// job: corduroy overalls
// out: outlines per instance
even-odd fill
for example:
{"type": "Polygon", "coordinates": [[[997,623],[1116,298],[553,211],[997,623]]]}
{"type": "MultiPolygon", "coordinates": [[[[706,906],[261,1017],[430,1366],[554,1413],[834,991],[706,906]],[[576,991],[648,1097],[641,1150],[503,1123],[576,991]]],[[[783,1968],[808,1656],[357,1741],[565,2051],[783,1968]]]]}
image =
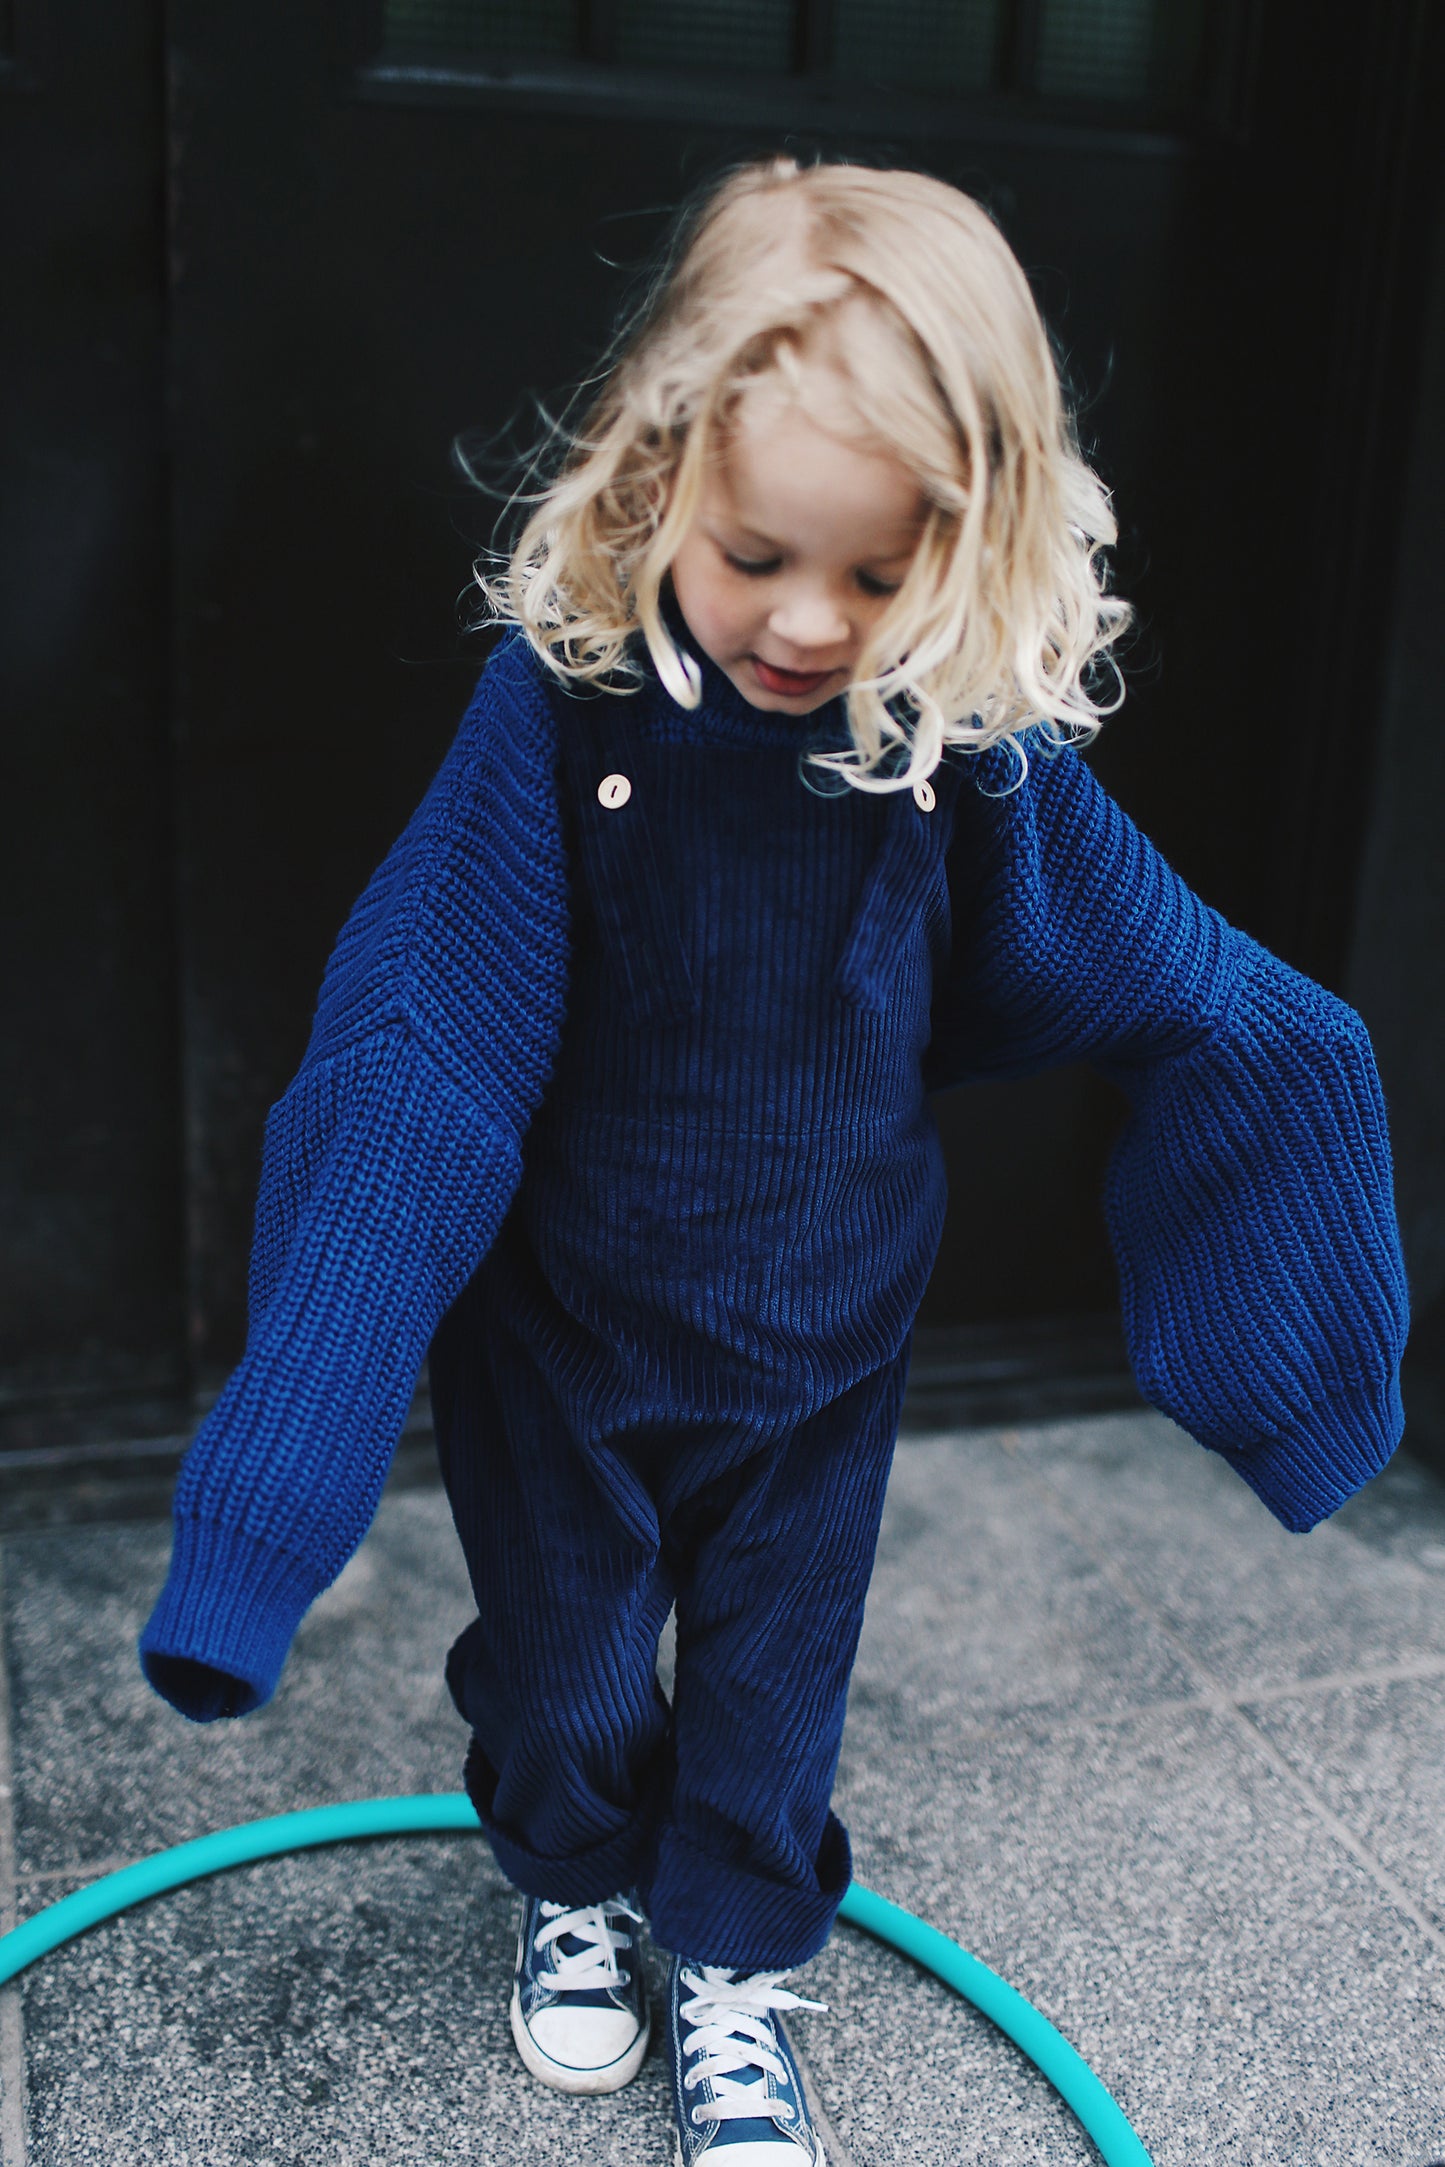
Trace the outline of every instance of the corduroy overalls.
{"type": "MultiPolygon", "coordinates": [[[[946,1179],[920,1072],[935,974],[950,939],[944,861],[960,773],[946,761],[919,794],[864,795],[800,763],[800,744],[844,743],[836,704],[770,745],[668,742],[657,689],[631,697],[557,698],[561,794],[573,872],[572,980],[558,1065],[526,1138],[524,1176],[497,1243],[433,1342],[431,1393],[444,1473],[480,1613],[450,1653],[447,1680],[474,1737],[465,1780],[504,1872],[530,1894],[581,1905],[638,1884],[658,1941],[693,1961],[760,1970],[798,1966],[823,1945],[850,1874],[847,1836],[828,1806],[904,1382],[910,1329],[941,1237],[946,1179]],[[659,1634],[675,1600],[678,1663],[671,1711],[654,1675],[659,1634]]],[[[712,669],[704,685],[720,724],[756,716],[712,669]]]]}

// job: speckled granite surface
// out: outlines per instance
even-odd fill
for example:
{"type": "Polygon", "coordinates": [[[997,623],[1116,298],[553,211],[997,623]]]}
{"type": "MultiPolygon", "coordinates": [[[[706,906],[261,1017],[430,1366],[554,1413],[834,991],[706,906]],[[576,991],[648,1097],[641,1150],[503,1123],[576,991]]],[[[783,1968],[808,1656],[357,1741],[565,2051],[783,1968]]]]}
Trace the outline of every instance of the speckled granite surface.
{"type": "MultiPolygon", "coordinates": [[[[1099,2069],[1160,2167],[1416,2167],[1445,2159],[1445,1486],[1402,1460],[1334,1522],[1305,1539],[1284,1536],[1231,1474],[1152,1413],[1125,1413],[1026,1429],[907,1435],[900,1447],[838,1785],[862,1880],[943,1926],[1034,1999],[1099,2069]]],[[[659,2061],[613,2101],[571,2103],[536,2087],[514,2058],[504,2013],[515,1921],[512,1900],[478,1840],[391,1841],[272,1862],[167,1897],[55,1953],[0,1999],[0,2167],[516,2167],[528,2161],[665,2167],[672,2151],[659,2061]]],[[[441,1654],[467,1613],[466,1581],[440,1494],[416,1488],[389,1496],[361,1554],[307,1621],[276,1703],[241,1726],[195,1731],[148,1694],[133,1661],[134,1638],[163,1570],[168,1532],[156,1521],[49,1529],[3,1542],[9,1823],[0,1833],[0,1892],[22,1916],[113,1864],[231,1821],[343,1797],[456,1787],[463,1739],[440,1682],[441,1654]]],[[[841,2167],[1088,2162],[1098,2156],[1048,2086],[982,2018],[887,1952],[844,1928],[798,1984],[831,2010],[796,2022],[841,2167]]]]}

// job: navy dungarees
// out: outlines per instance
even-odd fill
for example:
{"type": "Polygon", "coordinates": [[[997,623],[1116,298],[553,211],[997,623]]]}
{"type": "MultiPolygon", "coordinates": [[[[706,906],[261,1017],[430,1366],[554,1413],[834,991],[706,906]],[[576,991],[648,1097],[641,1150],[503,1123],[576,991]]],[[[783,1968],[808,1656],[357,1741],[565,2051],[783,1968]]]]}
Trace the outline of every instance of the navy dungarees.
{"type": "Polygon", "coordinates": [[[806,719],[759,714],[707,666],[700,743],[681,741],[681,715],[655,681],[634,697],[557,695],[560,788],[573,873],[571,974],[566,1023],[554,1076],[525,1140],[523,1179],[499,1239],[433,1343],[431,1391],[444,1472],[480,1611],[448,1659],[450,1690],[474,1734],[466,1783],[506,1874],[531,1894],[579,1905],[638,1884],[659,1942],[695,1961],[757,1970],[793,1968],[821,1948],[850,1875],[847,1837],[828,1805],[917,1308],[939,1243],[946,1195],[941,1153],[920,1078],[934,977],[949,940],[944,864],[959,776],[947,761],[921,791],[869,796],[800,763],[800,744],[844,743],[840,703],[806,719]],[[654,1677],[658,1636],[675,1600],[678,1660],[672,1710],[654,1677]]]}

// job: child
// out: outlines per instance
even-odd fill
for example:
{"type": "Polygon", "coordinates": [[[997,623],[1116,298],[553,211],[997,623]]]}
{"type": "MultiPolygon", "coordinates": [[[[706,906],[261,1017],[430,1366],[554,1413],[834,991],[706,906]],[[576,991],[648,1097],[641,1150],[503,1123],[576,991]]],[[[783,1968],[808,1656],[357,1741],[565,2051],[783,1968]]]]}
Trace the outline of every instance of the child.
{"type": "Polygon", "coordinates": [[[1073,745],[1099,723],[1088,682],[1129,611],[1103,592],[1096,555],[1115,536],[1104,491],[1078,455],[1028,284],[988,217],[962,194],[921,175],[775,160],[736,171],[698,212],[488,599],[517,629],[496,650],[434,787],[355,907],[328,968],[307,1057],[268,1121],[245,1358],[197,1437],[178,1486],[172,1572],[140,1645],[151,1683],[195,1720],[243,1713],[270,1696],[299,1618],[363,1537],[428,1343],[441,1463],[479,1607],[446,1672],[472,1736],[465,1781],[503,1870],[524,1894],[511,2024],[526,2067],[563,2091],[608,2092],[636,2073],[649,2037],[635,1932],[645,1916],[672,1958],[667,2015],[681,2163],[794,2167],[823,2158],[777,2012],[798,2002],[779,1982],[824,1945],[851,1866],[829,1797],[916,1313],[940,1237],[945,1181],[927,1090],[1088,1057],[1133,1100],[1106,1192],[1131,1356],[1145,1395],[1231,1462],[1289,1528],[1312,1526],[1380,1468],[1397,1442],[1405,1300],[1380,1087],[1360,1018],[1197,901],[1097,785],[1073,745]],[[677,1606],[674,1702],[656,1683],[658,1636],[677,1606]]]}

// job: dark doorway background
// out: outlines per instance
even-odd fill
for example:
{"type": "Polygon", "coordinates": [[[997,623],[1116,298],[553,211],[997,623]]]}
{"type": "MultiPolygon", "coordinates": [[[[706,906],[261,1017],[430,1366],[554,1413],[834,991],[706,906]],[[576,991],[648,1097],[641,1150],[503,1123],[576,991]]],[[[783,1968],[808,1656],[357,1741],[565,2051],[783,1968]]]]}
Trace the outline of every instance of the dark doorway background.
{"type": "MultiPolygon", "coordinates": [[[[62,13],[20,0],[0,20],[6,396],[3,482],[6,964],[0,1255],[0,1451],[47,1456],[182,1434],[238,1352],[261,1120],[300,1056],[324,957],[350,902],[425,786],[453,731],[486,647],[459,634],[455,603],[492,513],[448,462],[458,432],[493,435],[588,366],[672,205],[730,159],[773,147],[924,166],[986,200],[1028,269],[1081,403],[1081,434],[1120,511],[1115,584],[1140,610],[1125,706],[1093,756],[1103,778],[1194,886],[1255,935],[1356,1002],[1375,1031],[1396,1125],[1401,1207],[1419,1310],[1411,1442],[1442,1450],[1439,1318],[1445,1275],[1441,1038],[1440,696],[1423,627],[1439,614],[1443,274],[1436,259],[1445,35],[1429,0],[1340,5],[1042,0],[799,0],[543,0],[219,10],[192,0],[76,0],[62,13]]],[[[1084,1070],[941,1099],[953,1206],[922,1320],[923,1375],[1061,1387],[1076,1405],[1117,1389],[1121,1357],[1098,1189],[1123,1102],[1084,1070]]]]}

